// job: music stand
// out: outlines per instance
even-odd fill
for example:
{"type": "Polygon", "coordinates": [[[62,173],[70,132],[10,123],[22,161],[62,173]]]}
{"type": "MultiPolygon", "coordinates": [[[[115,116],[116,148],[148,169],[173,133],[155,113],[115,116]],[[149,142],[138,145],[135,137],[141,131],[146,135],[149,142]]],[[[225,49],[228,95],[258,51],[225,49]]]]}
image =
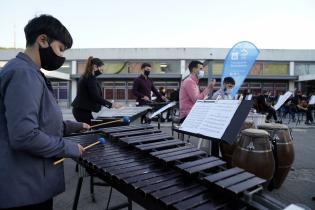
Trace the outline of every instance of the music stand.
{"type": "MultiPolygon", "coordinates": [[[[179,133],[185,134],[199,138],[205,139],[211,141],[211,155],[217,156],[218,158],[219,154],[219,141],[223,141],[229,144],[231,144],[235,143],[238,133],[239,133],[244,122],[247,117],[250,110],[252,106],[253,102],[252,100],[243,100],[238,106],[231,120],[228,125],[225,129],[223,134],[221,138],[217,138],[215,137],[194,132],[190,132],[186,130],[182,130],[181,128],[174,130],[179,133]]],[[[189,116],[190,115],[188,115],[184,122],[186,121],[189,116]]],[[[200,103],[198,100],[196,103],[200,103]]]]}
{"type": "Polygon", "coordinates": [[[162,107],[153,113],[151,114],[153,115],[149,116],[149,119],[151,119],[155,117],[155,116],[159,116],[158,119],[158,129],[160,129],[160,121],[162,116],[162,112],[163,112],[169,109],[174,107],[177,103],[175,102],[171,102],[166,105],[162,107]]]}

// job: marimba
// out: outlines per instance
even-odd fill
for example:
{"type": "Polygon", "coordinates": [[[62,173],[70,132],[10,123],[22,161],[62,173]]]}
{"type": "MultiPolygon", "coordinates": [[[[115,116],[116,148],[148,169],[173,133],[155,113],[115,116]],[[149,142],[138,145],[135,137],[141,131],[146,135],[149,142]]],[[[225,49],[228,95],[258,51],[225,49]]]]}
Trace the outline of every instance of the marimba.
{"type": "MultiPolygon", "coordinates": [[[[66,137],[84,146],[94,142],[101,136],[105,136],[107,140],[105,145],[98,145],[86,151],[83,156],[78,162],[81,165],[89,172],[103,180],[135,202],[147,209],[199,209],[261,209],[262,205],[257,203],[252,199],[252,195],[261,193],[262,187],[260,185],[266,181],[240,168],[225,169],[225,162],[218,158],[208,155],[191,144],[174,138],[149,125],[132,125],[130,126],[125,126],[105,128],[99,132],[69,137],[66,137]]],[[[284,204],[268,204],[267,209],[283,209],[284,204]]]]}
{"type": "MultiPolygon", "coordinates": [[[[152,108],[149,106],[143,106],[139,107],[125,107],[118,109],[102,109],[97,115],[96,119],[94,120],[92,120],[91,124],[94,125],[106,122],[114,121],[120,119],[124,117],[129,117],[130,122],[132,122],[134,121],[147,112],[147,111],[152,108]]],[[[126,125],[125,123],[121,122],[118,122],[111,124],[108,126],[102,126],[105,127],[110,127],[117,126],[126,125]]]]}

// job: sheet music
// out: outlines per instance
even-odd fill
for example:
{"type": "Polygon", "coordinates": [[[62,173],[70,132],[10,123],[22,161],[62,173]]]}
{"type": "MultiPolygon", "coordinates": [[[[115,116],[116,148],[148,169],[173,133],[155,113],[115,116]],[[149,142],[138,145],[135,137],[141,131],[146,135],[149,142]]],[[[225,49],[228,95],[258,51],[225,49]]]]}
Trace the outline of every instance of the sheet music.
{"type": "Polygon", "coordinates": [[[152,114],[149,118],[151,119],[159,114],[172,107],[176,105],[176,102],[173,102],[169,103],[158,110],[152,114]]]}
{"type": "Polygon", "coordinates": [[[314,105],[315,103],[315,95],[312,95],[309,102],[309,105],[314,105]]]}
{"type": "Polygon", "coordinates": [[[104,106],[102,106],[102,108],[98,113],[92,112],[93,117],[94,119],[101,118],[121,117],[127,116],[130,117],[146,110],[148,110],[152,108],[148,106],[130,107],[122,107],[118,109],[114,108],[112,108],[110,109],[104,106]]]}
{"type": "Polygon", "coordinates": [[[274,105],[274,109],[277,110],[284,104],[287,99],[289,99],[289,98],[292,94],[292,92],[288,91],[283,95],[280,95],[278,100],[276,104],[274,105]]]}
{"type": "Polygon", "coordinates": [[[201,100],[196,102],[189,114],[181,126],[181,130],[193,133],[201,134],[205,136],[213,137],[214,138],[221,139],[226,129],[230,123],[239,105],[239,100],[211,100],[203,101],[201,100]]]}

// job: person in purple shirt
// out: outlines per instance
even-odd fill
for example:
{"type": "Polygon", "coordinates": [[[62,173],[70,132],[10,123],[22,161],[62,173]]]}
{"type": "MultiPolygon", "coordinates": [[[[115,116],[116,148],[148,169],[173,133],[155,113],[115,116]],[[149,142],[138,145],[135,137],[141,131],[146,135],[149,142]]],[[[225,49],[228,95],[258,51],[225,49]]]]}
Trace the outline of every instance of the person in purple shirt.
{"type": "MultiPolygon", "coordinates": [[[[152,80],[149,77],[151,70],[151,65],[147,63],[143,63],[141,66],[141,75],[137,78],[134,81],[132,92],[137,98],[136,102],[137,101],[139,106],[148,105],[152,102],[151,99],[151,91],[156,95],[158,99],[160,99],[164,101],[168,101],[166,97],[161,95],[155,87],[152,80]]],[[[141,118],[141,119],[142,124],[145,120],[145,113],[141,118]]]]}
{"type": "Polygon", "coordinates": [[[160,99],[167,101],[166,97],[161,95],[155,87],[152,80],[149,77],[151,70],[151,65],[147,63],[143,63],[141,66],[141,75],[137,78],[134,81],[132,92],[137,97],[137,101],[141,107],[141,105],[148,105],[151,101],[151,91],[160,99]]]}

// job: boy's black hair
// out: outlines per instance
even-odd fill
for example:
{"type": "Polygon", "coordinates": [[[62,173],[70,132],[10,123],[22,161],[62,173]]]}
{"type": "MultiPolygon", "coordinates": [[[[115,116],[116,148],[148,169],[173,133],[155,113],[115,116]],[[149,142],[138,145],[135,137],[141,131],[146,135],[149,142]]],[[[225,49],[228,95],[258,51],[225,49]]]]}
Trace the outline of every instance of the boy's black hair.
{"type": "Polygon", "coordinates": [[[144,69],[146,67],[151,67],[151,64],[147,63],[143,63],[141,66],[141,69],[144,69]]]}
{"type": "Polygon", "coordinates": [[[73,44],[73,40],[69,32],[65,26],[57,19],[52,16],[44,14],[30,20],[26,26],[25,25],[24,29],[26,40],[26,47],[32,46],[35,42],[38,36],[42,34],[43,34],[47,35],[50,40],[49,41],[57,40],[63,43],[67,49],[71,48],[72,44],[73,44]]]}
{"type": "Polygon", "coordinates": [[[226,84],[230,84],[235,85],[235,80],[231,77],[225,77],[223,83],[226,84]]]}
{"type": "Polygon", "coordinates": [[[192,71],[192,69],[199,66],[198,65],[198,64],[203,65],[203,63],[199,61],[191,61],[188,66],[188,68],[190,71],[191,73],[192,71]]]}

